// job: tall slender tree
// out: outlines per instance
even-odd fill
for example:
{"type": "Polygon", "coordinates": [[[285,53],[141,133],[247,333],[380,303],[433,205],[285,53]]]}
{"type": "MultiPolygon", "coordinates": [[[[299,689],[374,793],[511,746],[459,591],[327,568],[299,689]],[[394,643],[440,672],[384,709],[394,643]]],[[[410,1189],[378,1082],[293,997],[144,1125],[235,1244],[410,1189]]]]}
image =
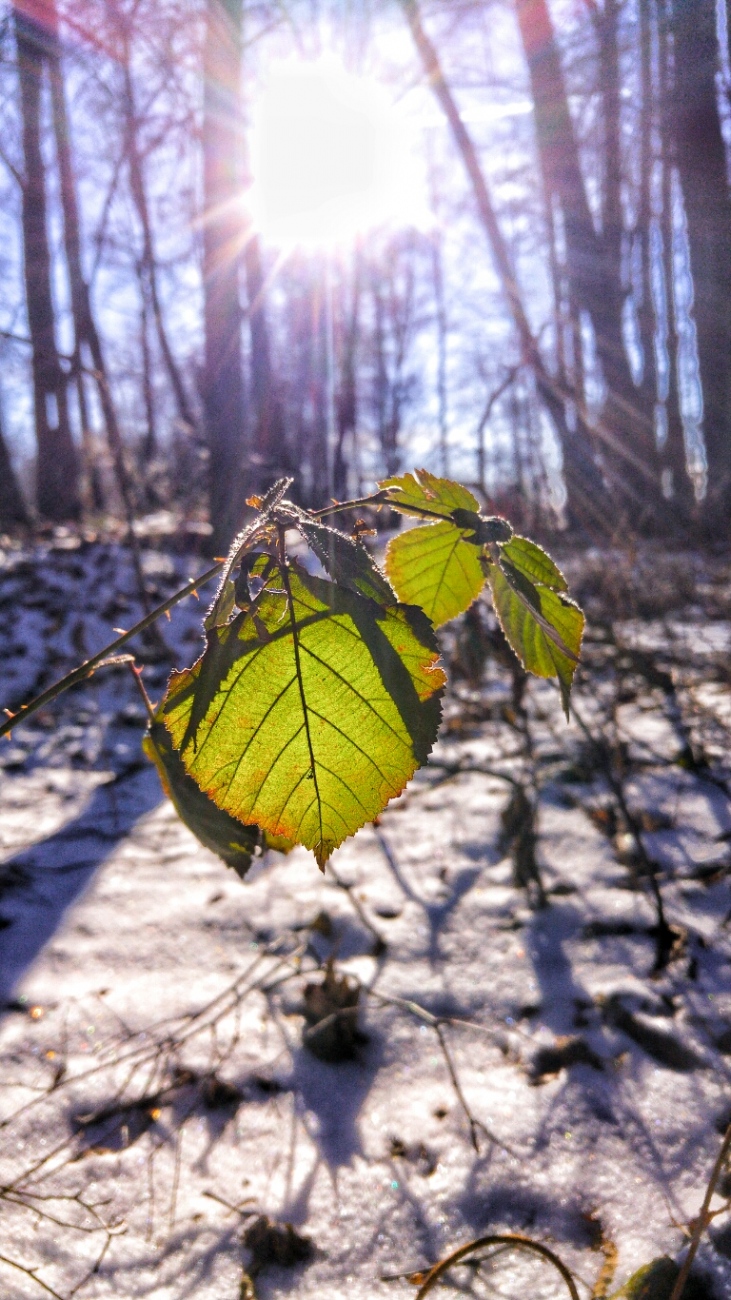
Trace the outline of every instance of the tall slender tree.
{"type": "Polygon", "coordinates": [[[622,175],[620,148],[620,87],[617,30],[618,2],[609,0],[595,12],[599,49],[599,73],[604,125],[604,176],[601,232],[597,231],[588,201],[554,28],[546,0],[516,0],[516,13],[531,84],[539,159],[549,202],[556,201],[561,205],[566,248],[566,268],[572,298],[590,317],[607,394],[602,417],[614,437],[602,450],[616,504],[638,521],[638,509],[647,511],[653,527],[664,512],[660,481],[660,466],[655,439],[652,406],[634,383],[623,338],[623,292],[621,280],[623,229],[621,197],[622,175]]]}
{"type": "MultiPolygon", "coordinates": [[[[576,423],[567,418],[567,401],[572,395],[564,391],[547,369],[532,331],[507,247],[496,213],[494,203],[474,145],[444,74],[438,54],[423,25],[417,0],[401,0],[415,44],[431,87],[445,114],[472,186],[479,218],[488,239],[495,267],[517,335],[522,362],[533,370],[538,392],[556,427],[563,451],[563,466],[568,496],[568,515],[573,522],[592,531],[611,531],[613,514],[603,478],[593,453],[590,431],[580,412],[576,423]]],[[[610,430],[601,427],[603,445],[615,451],[621,445],[610,430]]]]}
{"type": "Polygon", "coordinates": [[[239,279],[242,243],[242,219],[241,210],[243,139],[241,78],[242,28],[242,0],[207,0],[204,51],[203,163],[204,210],[202,219],[204,332],[205,344],[202,390],[205,426],[210,456],[210,506],[212,525],[212,548],[216,554],[227,548],[241,508],[245,420],[241,333],[242,320],[239,279]]]}
{"type": "Polygon", "coordinates": [[[22,219],[26,304],[32,351],[34,410],[37,446],[36,479],[37,507],[43,517],[55,521],[78,519],[81,508],[78,461],[70,427],[66,378],[57,351],[49,240],[45,168],[41,146],[41,90],[48,52],[47,13],[44,5],[35,5],[31,13],[16,3],[12,8],[17,52],[24,167],[22,190],[22,219]]]}
{"type": "Polygon", "coordinates": [[[687,224],[693,289],[693,312],[696,328],[698,361],[703,397],[703,432],[707,461],[707,495],[703,510],[703,524],[710,536],[731,535],[731,203],[727,175],[727,157],[720,119],[716,81],[719,63],[715,0],[672,0],[672,28],[674,47],[674,81],[672,122],[676,159],[682,187],[687,224]]]}
{"type": "Polygon", "coordinates": [[[1,424],[0,425],[0,528],[7,529],[29,525],[29,516],[10,457],[1,424]]]}

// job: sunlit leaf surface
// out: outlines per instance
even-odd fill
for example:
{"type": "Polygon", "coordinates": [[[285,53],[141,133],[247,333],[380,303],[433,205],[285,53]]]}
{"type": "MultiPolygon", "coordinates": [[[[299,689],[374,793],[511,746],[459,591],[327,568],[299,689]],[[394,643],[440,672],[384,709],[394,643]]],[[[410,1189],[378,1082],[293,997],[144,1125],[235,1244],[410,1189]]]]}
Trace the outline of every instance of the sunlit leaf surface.
{"type": "Polygon", "coordinates": [[[378,485],[379,489],[389,489],[390,500],[394,507],[405,514],[413,514],[424,519],[423,510],[449,518],[455,508],[475,512],[479,512],[479,502],[469,490],[456,482],[435,476],[423,469],[411,473],[380,481],[378,485]]]}
{"type": "Polygon", "coordinates": [[[478,596],[484,584],[485,576],[480,560],[480,548],[467,539],[468,534],[449,521],[408,529],[390,540],[386,551],[385,566],[389,579],[401,602],[420,606],[436,627],[462,613],[478,596]]]}
{"type": "Polygon", "coordinates": [[[440,719],[439,691],[445,682],[432,629],[421,611],[398,604],[385,608],[355,592],[291,567],[274,567],[254,608],[239,613],[229,625],[210,630],[206,653],[191,670],[174,674],[161,712],[187,771],[216,804],[236,818],[311,848],[321,866],[344,839],[378,814],[426,760],[435,739],[440,719]]]}
{"type": "Polygon", "coordinates": [[[540,677],[558,677],[565,711],[568,718],[570,690],[579,655],[584,624],[582,610],[562,592],[547,586],[532,583],[521,571],[506,559],[490,566],[489,579],[494,605],[507,640],[527,670],[540,677]]]}
{"type": "Polygon", "coordinates": [[[569,589],[564,576],[550,556],[537,544],[522,536],[514,535],[509,541],[501,546],[501,555],[505,559],[529,581],[547,586],[558,592],[564,592],[569,589]]]}

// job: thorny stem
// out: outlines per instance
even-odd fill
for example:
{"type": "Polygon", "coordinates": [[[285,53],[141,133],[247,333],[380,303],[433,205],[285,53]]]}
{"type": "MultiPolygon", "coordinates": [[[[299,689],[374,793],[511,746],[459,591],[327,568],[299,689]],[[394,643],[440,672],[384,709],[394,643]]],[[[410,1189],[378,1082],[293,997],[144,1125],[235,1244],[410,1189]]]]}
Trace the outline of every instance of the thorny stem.
{"type": "Polygon", "coordinates": [[[669,1300],[681,1300],[686,1283],[702,1236],[712,1218],[709,1207],[725,1162],[731,1149],[731,1122],[726,1131],[722,1145],[712,1171],[701,1208],[696,1220],[689,1248],[683,1265],[678,1275],[669,1300]]]}
{"type": "Polygon", "coordinates": [[[0,726],[0,738],[11,733],[13,728],[26,720],[67,690],[86,679],[132,639],[154,623],[164,614],[185,598],[196,592],[197,588],[211,581],[223,568],[227,561],[221,560],[203,574],[192,580],[184,587],[148,614],[128,631],[119,636],[100,651],[73,670],[7,719],[0,726]]]}
{"type": "Polygon", "coordinates": [[[493,1234],[478,1238],[457,1249],[437,1263],[428,1273],[416,1296],[416,1300],[423,1300],[432,1289],[444,1273],[475,1251],[492,1245],[509,1246],[534,1252],[546,1259],[554,1266],[561,1275],[573,1300],[579,1300],[578,1292],[570,1271],[556,1253],[546,1246],[520,1234],[493,1234]]]}

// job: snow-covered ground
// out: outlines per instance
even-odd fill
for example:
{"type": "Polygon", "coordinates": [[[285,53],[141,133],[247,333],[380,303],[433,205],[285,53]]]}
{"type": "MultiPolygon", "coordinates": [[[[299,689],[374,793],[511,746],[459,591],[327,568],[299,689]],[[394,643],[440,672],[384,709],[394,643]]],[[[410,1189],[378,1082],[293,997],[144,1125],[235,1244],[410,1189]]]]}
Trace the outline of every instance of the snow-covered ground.
{"type": "MultiPolygon", "coordinates": [[[[407,1276],[473,1236],[503,1230],[524,1232],[558,1251],[589,1296],[605,1261],[617,1255],[613,1288],[652,1257],[680,1252],[731,1113],[730,623],[718,572],[704,603],[640,618],[619,609],[593,622],[575,702],[584,726],[564,723],[552,685],[530,684],[523,715],[506,669],[490,659],[478,687],[458,682],[433,762],[384,815],[334,855],[334,874],[322,875],[305,851],[265,858],[243,883],[181,826],[139,749],[143,712],[128,669],[109,668],[16,731],[0,752],[0,995],[8,1005],[0,1027],[0,1296],[20,1300],[41,1296],[237,1300],[252,1259],[257,1296],[360,1300],[415,1295],[407,1276]],[[293,1228],[312,1243],[305,1262],[268,1263],[241,1240],[258,1214],[293,1228]],[[306,1016],[334,990],[360,997],[357,1006],[305,1047],[306,1016]],[[646,880],[648,860],[656,873],[674,948],[659,972],[656,906],[646,880]]],[[[2,703],[11,709],[132,622],[139,612],[132,573],[121,550],[69,545],[6,555],[0,584],[2,703]]],[[[559,1297],[566,1287],[548,1265],[511,1252],[469,1283],[475,1295],[559,1297]]],[[[731,1295],[731,1224],[721,1215],[700,1250],[706,1296],[731,1295]]],[[[201,606],[191,599],[160,629],[181,664],[197,655],[201,606]]],[[[149,552],[144,563],[154,599],[163,599],[201,563],[149,552]]],[[[170,665],[148,646],[145,680],[153,699],[161,692],[170,665]]]]}

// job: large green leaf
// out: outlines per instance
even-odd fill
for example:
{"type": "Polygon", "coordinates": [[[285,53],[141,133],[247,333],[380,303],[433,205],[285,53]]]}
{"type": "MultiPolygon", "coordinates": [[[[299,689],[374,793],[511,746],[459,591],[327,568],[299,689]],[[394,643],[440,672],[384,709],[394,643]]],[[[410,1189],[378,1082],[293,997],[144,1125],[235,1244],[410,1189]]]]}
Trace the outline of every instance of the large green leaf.
{"type": "Polygon", "coordinates": [[[469,533],[446,521],[411,528],[391,539],[386,549],[385,566],[387,575],[400,600],[421,607],[434,625],[439,626],[463,612],[478,596],[484,584],[485,576],[480,560],[482,550],[468,539],[469,533]]]}
{"type": "Polygon", "coordinates": [[[444,681],[432,628],[420,610],[395,603],[386,608],[356,592],[308,574],[295,566],[274,566],[253,609],[240,612],[227,626],[210,629],[205,654],[191,670],[174,674],[161,712],[188,773],[212,799],[232,816],[312,849],[321,866],[344,839],[378,814],[426,760],[437,734],[440,716],[439,694],[444,681]]]}
{"type": "Polygon", "coordinates": [[[506,638],[526,669],[541,678],[558,676],[565,714],[569,716],[569,694],[580,651],[584,620],[582,610],[562,592],[529,580],[521,570],[501,555],[489,568],[489,580],[495,608],[506,638]]]}
{"type": "Polygon", "coordinates": [[[219,808],[188,775],[178,753],[174,750],[169,732],[161,721],[154,720],[142,742],[144,751],[157,768],[164,791],[171,800],[179,817],[205,847],[214,852],[243,878],[251,863],[252,857],[262,840],[260,829],[257,825],[244,825],[219,808]]]}

